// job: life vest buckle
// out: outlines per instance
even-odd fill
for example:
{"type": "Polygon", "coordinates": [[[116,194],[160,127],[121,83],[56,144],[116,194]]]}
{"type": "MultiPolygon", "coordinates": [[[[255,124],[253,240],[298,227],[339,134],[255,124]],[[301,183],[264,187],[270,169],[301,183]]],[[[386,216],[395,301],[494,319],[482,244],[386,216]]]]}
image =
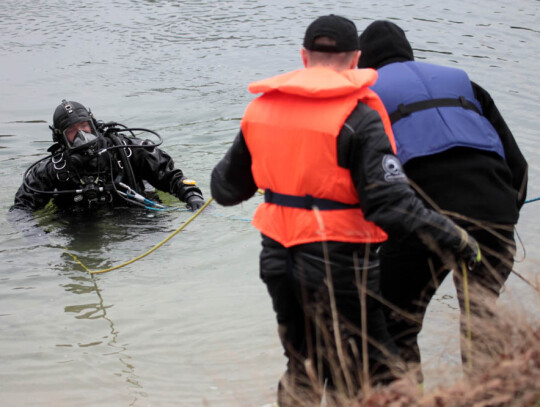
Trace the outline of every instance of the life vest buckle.
{"type": "Polygon", "coordinates": [[[405,117],[411,114],[412,113],[411,108],[410,110],[407,104],[407,106],[402,103],[403,104],[398,105],[398,110],[401,114],[401,117],[405,117]]]}
{"type": "Polygon", "coordinates": [[[266,188],[264,191],[264,199],[266,203],[272,203],[273,201],[273,193],[271,189],[270,188],[266,188]]]}

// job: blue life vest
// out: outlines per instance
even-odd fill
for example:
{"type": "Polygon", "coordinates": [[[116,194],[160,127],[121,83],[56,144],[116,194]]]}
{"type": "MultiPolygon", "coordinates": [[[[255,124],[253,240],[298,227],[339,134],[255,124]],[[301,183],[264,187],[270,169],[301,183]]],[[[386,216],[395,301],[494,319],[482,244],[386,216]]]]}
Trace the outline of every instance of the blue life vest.
{"type": "Polygon", "coordinates": [[[496,130],[482,114],[481,105],[474,96],[472,86],[466,73],[459,69],[412,61],[388,64],[378,70],[379,76],[377,82],[371,87],[381,98],[393,122],[392,126],[397,148],[397,154],[403,164],[413,158],[439,153],[454,147],[468,147],[495,152],[504,158],[504,149],[496,130]],[[422,101],[427,101],[422,107],[422,101]]]}

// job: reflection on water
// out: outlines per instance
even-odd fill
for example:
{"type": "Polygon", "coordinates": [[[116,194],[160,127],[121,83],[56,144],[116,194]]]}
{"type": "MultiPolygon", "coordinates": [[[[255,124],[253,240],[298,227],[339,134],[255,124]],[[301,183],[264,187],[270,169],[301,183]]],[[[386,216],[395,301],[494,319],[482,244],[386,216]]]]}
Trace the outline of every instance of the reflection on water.
{"type": "MultiPolygon", "coordinates": [[[[63,99],[78,100],[91,108],[96,118],[154,130],[164,137],[163,147],[189,178],[195,178],[208,198],[210,171],[232,142],[247,103],[254,97],[245,90],[250,81],[301,67],[299,51],[304,28],[314,17],[332,12],[350,17],[361,30],[375,19],[391,19],[405,29],[418,59],[462,68],[492,95],[530,163],[530,198],[540,195],[534,184],[540,170],[540,152],[536,135],[539,88],[531,85],[531,74],[540,68],[537,58],[539,2],[517,0],[510,5],[484,0],[474,2],[421,0],[405,3],[384,0],[371,4],[346,1],[301,2],[257,0],[251,1],[96,0],[88,3],[51,1],[7,0],[0,2],[0,47],[3,107],[0,113],[0,173],[2,180],[1,206],[6,214],[25,169],[45,153],[52,141],[49,126],[54,108],[63,99]]],[[[103,269],[129,260],[152,248],[182,224],[191,213],[179,211],[151,214],[135,209],[110,211],[94,217],[60,215],[51,210],[37,215],[43,236],[26,237],[0,216],[0,312],[2,360],[0,367],[0,389],[5,406],[32,406],[36,401],[57,406],[201,406],[257,406],[270,402],[285,364],[268,295],[258,276],[259,235],[249,223],[260,196],[241,205],[228,209],[212,204],[199,218],[153,254],[112,273],[89,276],[72,256],[91,269],[103,269]]],[[[424,361],[431,366],[442,363],[459,372],[458,341],[448,333],[457,319],[454,288],[444,283],[432,304],[422,341],[424,361]]],[[[517,266],[521,272],[535,271],[540,255],[534,244],[540,228],[535,204],[525,205],[518,228],[527,250],[527,258],[517,266]]],[[[527,292],[510,277],[506,298],[527,298],[527,292]]]]}
{"type": "MultiPolygon", "coordinates": [[[[105,305],[104,299],[98,287],[98,283],[94,277],[85,275],[86,276],[73,276],[69,277],[72,283],[62,285],[66,291],[74,294],[83,295],[92,294],[96,298],[98,302],[89,303],[65,306],[64,311],[70,314],[75,314],[75,318],[80,319],[101,319],[107,322],[110,334],[101,337],[102,340],[76,344],[80,348],[86,348],[94,346],[98,346],[104,343],[112,349],[102,354],[109,359],[113,359],[118,361],[121,365],[112,373],[119,377],[123,377],[130,388],[135,387],[136,391],[131,390],[134,395],[134,401],[128,405],[131,405],[137,400],[137,394],[145,397],[145,393],[139,393],[142,388],[135,370],[136,369],[133,363],[133,358],[129,355],[127,346],[119,344],[119,333],[116,329],[113,320],[107,315],[107,310],[114,305],[105,305]]],[[[71,344],[57,344],[58,347],[67,346],[75,346],[71,344]]]]}

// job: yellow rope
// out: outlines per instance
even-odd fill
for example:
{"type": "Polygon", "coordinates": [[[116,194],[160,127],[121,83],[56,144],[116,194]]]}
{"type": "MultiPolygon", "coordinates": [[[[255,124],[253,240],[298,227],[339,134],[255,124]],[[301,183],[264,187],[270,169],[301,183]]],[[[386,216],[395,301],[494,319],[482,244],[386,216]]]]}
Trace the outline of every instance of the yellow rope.
{"type": "Polygon", "coordinates": [[[100,270],[91,270],[86,267],[76,256],[69,252],[67,248],[65,248],[68,254],[84,269],[91,274],[97,274],[104,273],[121,268],[145,257],[153,252],[163,245],[178,233],[182,230],[190,223],[212,202],[213,198],[211,197],[202,207],[177,229],[166,238],[162,241],[146,252],[126,262],[119,265],[104,269],[100,270]]]}
{"type": "Polygon", "coordinates": [[[466,323],[466,337],[467,355],[468,363],[469,367],[472,367],[472,339],[471,324],[470,305],[468,285],[467,267],[464,261],[461,261],[463,279],[464,300],[466,323]]]}

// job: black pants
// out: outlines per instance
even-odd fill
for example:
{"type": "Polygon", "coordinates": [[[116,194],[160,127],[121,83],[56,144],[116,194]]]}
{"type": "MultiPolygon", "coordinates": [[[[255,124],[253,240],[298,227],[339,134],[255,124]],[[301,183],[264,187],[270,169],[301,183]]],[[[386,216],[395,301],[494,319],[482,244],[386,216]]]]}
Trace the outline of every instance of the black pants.
{"type": "Polygon", "coordinates": [[[333,242],[305,244],[287,248],[263,235],[260,263],[261,277],[267,286],[276,314],[280,336],[288,359],[286,372],[280,383],[278,391],[278,404],[282,407],[295,404],[295,397],[304,400],[314,394],[311,390],[318,385],[352,396],[356,394],[368,376],[371,382],[387,382],[395,378],[389,369],[398,353],[387,331],[381,304],[368,295],[363,300],[360,287],[366,287],[370,293],[379,294],[379,264],[375,254],[375,248],[360,244],[333,242]],[[364,331],[366,340],[362,341],[364,331]],[[325,261],[325,249],[328,255],[325,261]]]}
{"type": "MultiPolygon", "coordinates": [[[[410,368],[418,369],[420,382],[423,378],[419,369],[420,359],[417,337],[422,328],[423,321],[427,307],[436,290],[450,271],[448,265],[442,264],[441,260],[418,241],[407,242],[390,240],[383,244],[380,250],[381,278],[381,289],[384,299],[412,316],[414,320],[393,309],[384,307],[389,332],[399,349],[400,356],[411,365],[410,368]]],[[[463,225],[478,242],[482,252],[482,265],[467,273],[468,297],[470,305],[470,314],[477,318],[489,318],[491,314],[490,301],[493,306],[501,289],[512,269],[515,247],[513,227],[497,229],[498,237],[486,230],[468,225],[463,225]]],[[[458,269],[453,275],[461,311],[461,351],[463,366],[467,367],[468,363],[466,346],[476,345],[478,350],[483,343],[483,324],[473,324],[467,328],[467,315],[465,315],[465,300],[462,271],[458,269]],[[466,338],[470,331],[472,340],[466,338]]]]}

